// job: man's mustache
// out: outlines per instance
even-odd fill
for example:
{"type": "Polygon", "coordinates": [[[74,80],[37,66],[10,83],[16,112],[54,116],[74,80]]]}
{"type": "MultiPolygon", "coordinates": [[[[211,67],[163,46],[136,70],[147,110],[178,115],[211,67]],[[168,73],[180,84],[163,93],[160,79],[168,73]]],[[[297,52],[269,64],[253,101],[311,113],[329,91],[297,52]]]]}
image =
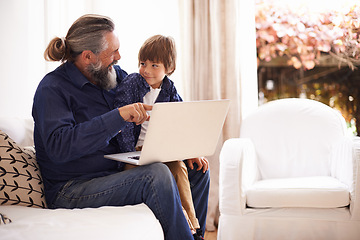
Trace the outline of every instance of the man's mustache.
{"type": "Polygon", "coordinates": [[[108,65],[108,69],[109,68],[114,65],[118,63],[118,62],[119,61],[115,60],[110,64],[108,65]]]}

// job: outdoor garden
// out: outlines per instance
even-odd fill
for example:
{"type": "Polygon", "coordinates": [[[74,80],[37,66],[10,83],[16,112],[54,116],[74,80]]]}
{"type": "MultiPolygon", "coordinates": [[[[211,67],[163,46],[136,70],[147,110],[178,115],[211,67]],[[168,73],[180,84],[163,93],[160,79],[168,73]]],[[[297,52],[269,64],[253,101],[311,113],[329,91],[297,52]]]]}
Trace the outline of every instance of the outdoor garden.
{"type": "Polygon", "coordinates": [[[317,1],[327,5],[320,6],[314,10],[308,5],[317,0],[304,2],[302,5],[293,1],[256,0],[256,31],[258,70],[259,100],[260,104],[276,99],[291,97],[309,98],[322,102],[338,110],[345,117],[350,131],[355,135],[360,135],[360,18],[360,1],[343,1],[342,6],[334,4],[334,8],[330,8],[329,1],[317,1]]]}

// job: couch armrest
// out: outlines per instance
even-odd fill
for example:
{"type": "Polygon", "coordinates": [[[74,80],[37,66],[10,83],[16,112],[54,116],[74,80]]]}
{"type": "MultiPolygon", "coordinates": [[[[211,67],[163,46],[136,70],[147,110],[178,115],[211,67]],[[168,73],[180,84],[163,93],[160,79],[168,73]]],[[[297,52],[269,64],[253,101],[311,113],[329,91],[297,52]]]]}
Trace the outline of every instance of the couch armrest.
{"type": "Polygon", "coordinates": [[[330,157],[331,167],[331,176],[337,179],[346,184],[350,188],[350,192],[353,192],[354,184],[354,162],[353,155],[354,157],[353,149],[354,143],[353,139],[348,137],[344,137],[339,140],[332,148],[330,157]]]}
{"type": "Polygon", "coordinates": [[[343,137],[333,148],[331,154],[331,175],[339,180],[349,186],[350,196],[350,210],[352,215],[352,219],[360,220],[360,183],[359,185],[360,177],[360,137],[343,137]]]}
{"type": "Polygon", "coordinates": [[[236,215],[243,214],[246,206],[246,199],[245,192],[248,187],[257,179],[258,173],[256,162],[256,155],[254,145],[249,138],[234,138],[226,141],[223,146],[220,155],[219,187],[219,202],[220,214],[225,213],[225,214],[236,215]]]}
{"type": "Polygon", "coordinates": [[[350,209],[352,216],[352,220],[360,220],[360,139],[359,137],[355,137],[353,141],[353,152],[352,150],[353,156],[353,190],[351,194],[350,209]]]}

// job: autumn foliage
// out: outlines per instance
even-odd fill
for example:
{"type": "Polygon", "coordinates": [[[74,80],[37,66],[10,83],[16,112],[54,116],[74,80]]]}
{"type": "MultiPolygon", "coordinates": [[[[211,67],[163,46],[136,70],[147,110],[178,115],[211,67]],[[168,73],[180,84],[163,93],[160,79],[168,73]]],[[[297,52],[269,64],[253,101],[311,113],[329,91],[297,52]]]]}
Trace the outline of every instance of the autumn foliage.
{"type": "Polygon", "coordinates": [[[319,63],[319,59],[324,55],[333,57],[340,63],[346,63],[349,67],[353,69],[360,64],[360,5],[355,5],[350,8],[348,12],[341,12],[333,11],[315,14],[310,14],[307,12],[295,11],[285,7],[261,0],[256,0],[256,29],[257,53],[258,61],[269,61],[278,57],[286,57],[288,64],[293,66],[297,69],[302,68],[305,70],[313,69],[319,63]]]}

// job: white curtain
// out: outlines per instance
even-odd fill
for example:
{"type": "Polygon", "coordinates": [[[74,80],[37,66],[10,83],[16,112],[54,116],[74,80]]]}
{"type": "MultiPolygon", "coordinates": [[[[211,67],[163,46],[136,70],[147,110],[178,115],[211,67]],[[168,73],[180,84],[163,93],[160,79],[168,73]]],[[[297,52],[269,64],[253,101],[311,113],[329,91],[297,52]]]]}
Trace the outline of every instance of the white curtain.
{"type": "Polygon", "coordinates": [[[179,0],[180,14],[182,53],[182,76],[184,80],[184,99],[191,100],[230,99],[231,105],[219,144],[216,153],[210,157],[211,179],[208,215],[206,227],[208,231],[215,230],[217,220],[218,206],[218,170],[219,162],[218,158],[223,142],[227,139],[239,136],[240,126],[242,117],[257,107],[257,95],[256,52],[254,1],[244,0],[179,0]]]}

